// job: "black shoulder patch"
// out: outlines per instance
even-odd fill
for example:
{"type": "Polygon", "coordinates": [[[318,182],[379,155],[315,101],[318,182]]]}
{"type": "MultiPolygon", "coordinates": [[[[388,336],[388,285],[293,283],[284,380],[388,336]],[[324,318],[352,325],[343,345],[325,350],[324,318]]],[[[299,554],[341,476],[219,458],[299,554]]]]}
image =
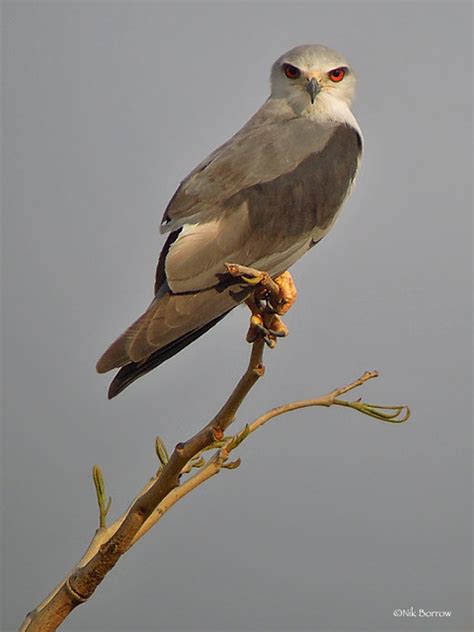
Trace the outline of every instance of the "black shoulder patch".
{"type": "Polygon", "coordinates": [[[155,296],[164,282],[166,281],[165,264],[166,257],[172,244],[176,241],[182,229],[182,227],[170,233],[164,245],[160,254],[156,270],[155,279],[154,292],[155,296]]]}

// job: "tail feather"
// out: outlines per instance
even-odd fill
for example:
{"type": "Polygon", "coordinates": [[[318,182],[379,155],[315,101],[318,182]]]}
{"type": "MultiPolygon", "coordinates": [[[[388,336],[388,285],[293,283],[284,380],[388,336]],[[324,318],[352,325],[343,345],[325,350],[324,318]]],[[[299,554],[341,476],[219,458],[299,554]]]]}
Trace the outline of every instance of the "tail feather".
{"type": "Polygon", "coordinates": [[[140,362],[131,362],[120,369],[112,381],[108,391],[108,398],[112,399],[120,393],[138,378],[160,365],[183,349],[205,333],[229,313],[225,312],[202,327],[186,334],[154,352],[147,358],[140,362]]]}
{"type": "Polygon", "coordinates": [[[116,368],[120,369],[111,384],[108,398],[114,397],[135,380],[173,356],[206,332],[246,298],[252,290],[249,286],[241,284],[230,277],[221,281],[217,286],[192,293],[172,294],[165,285],[163,292],[159,291],[148,308],[119,338],[114,341],[97,362],[96,369],[100,374],[116,368]]]}
{"type": "Polygon", "coordinates": [[[97,373],[104,373],[116,368],[123,366],[133,360],[130,355],[130,348],[136,339],[142,332],[146,332],[147,326],[153,311],[153,302],[149,308],[110,345],[98,360],[96,366],[97,373]]]}
{"type": "Polygon", "coordinates": [[[119,368],[132,362],[139,363],[147,359],[152,353],[171,344],[176,340],[189,333],[197,330],[237,304],[228,294],[220,294],[213,289],[187,294],[173,294],[169,292],[156,296],[145,312],[115,340],[98,360],[96,368],[99,373],[104,373],[115,368],[119,368]]]}

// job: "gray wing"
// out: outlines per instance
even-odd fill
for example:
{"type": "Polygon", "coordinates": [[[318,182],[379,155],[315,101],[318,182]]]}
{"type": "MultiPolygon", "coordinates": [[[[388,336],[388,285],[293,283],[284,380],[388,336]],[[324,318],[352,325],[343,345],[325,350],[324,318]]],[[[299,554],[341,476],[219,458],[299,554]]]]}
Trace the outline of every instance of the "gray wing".
{"type": "Polygon", "coordinates": [[[327,144],[333,130],[325,130],[306,119],[294,115],[285,103],[270,99],[262,107],[237,134],[216,150],[191,172],[180,185],[164,213],[162,231],[166,232],[188,223],[204,222],[216,217],[227,205],[227,201],[238,192],[260,183],[269,182],[280,176],[290,173],[310,154],[318,152],[327,144]]]}
{"type": "MultiPolygon", "coordinates": [[[[284,271],[301,256],[315,235],[318,240],[328,231],[349,190],[356,173],[361,148],[359,134],[354,128],[343,125],[332,128],[323,145],[323,136],[317,125],[308,121],[300,121],[306,125],[289,128],[306,130],[305,140],[300,139],[301,147],[296,151],[294,140],[284,137],[291,150],[284,152],[285,145],[271,141],[266,149],[256,143],[255,150],[260,157],[268,151],[268,159],[255,163],[249,159],[245,170],[238,158],[238,171],[244,184],[240,187],[233,183],[234,170],[228,166],[221,177],[224,183],[222,190],[206,197],[204,183],[209,176],[206,168],[196,175],[195,187],[200,186],[203,192],[199,197],[201,212],[197,214],[201,222],[186,225],[175,242],[171,245],[164,265],[169,286],[173,292],[179,293],[206,289],[216,284],[226,260],[263,269],[274,275],[284,271]],[[268,162],[277,166],[271,179],[268,162]],[[289,155],[288,170],[282,171],[285,161],[285,155],[289,155]],[[265,174],[266,179],[257,179],[256,172],[265,174]],[[208,207],[213,209],[211,216],[206,215],[208,207]],[[297,155],[300,161],[295,164],[297,155]],[[311,133],[317,140],[311,139],[311,133]]],[[[228,153],[234,150],[230,148],[224,151],[223,158],[216,158],[216,165],[229,160],[228,153]]],[[[184,192],[177,197],[176,205],[182,197],[187,201],[188,195],[184,192]]]]}

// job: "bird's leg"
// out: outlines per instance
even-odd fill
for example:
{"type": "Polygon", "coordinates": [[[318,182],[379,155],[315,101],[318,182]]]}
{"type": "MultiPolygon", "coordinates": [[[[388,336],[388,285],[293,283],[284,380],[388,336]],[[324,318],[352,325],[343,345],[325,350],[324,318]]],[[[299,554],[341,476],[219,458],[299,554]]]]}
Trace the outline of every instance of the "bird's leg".
{"type": "Polygon", "coordinates": [[[247,342],[252,343],[258,338],[263,335],[265,337],[269,335],[269,333],[264,324],[264,313],[265,308],[257,298],[256,298],[254,293],[245,301],[251,312],[250,323],[246,338],[247,342]]]}
{"type": "Polygon", "coordinates": [[[256,288],[246,302],[251,312],[250,326],[247,335],[247,342],[253,342],[259,337],[263,337],[268,346],[272,348],[276,345],[277,338],[287,336],[288,330],[280,318],[284,314],[289,310],[296,300],[297,292],[294,282],[290,273],[286,271],[274,279],[266,272],[232,263],[225,263],[226,267],[229,274],[234,277],[238,277],[247,284],[256,288]]]}
{"type": "Polygon", "coordinates": [[[258,337],[263,337],[267,345],[272,349],[276,344],[276,338],[288,335],[288,330],[276,314],[267,310],[267,305],[262,303],[258,298],[257,300],[253,294],[245,301],[251,312],[250,325],[247,333],[246,340],[250,343],[254,342],[258,337]]]}
{"type": "Polygon", "coordinates": [[[286,271],[273,280],[278,287],[278,296],[272,295],[262,287],[256,290],[255,294],[257,300],[266,300],[266,307],[263,313],[263,324],[268,335],[272,337],[276,341],[276,337],[284,337],[288,335],[288,329],[281,319],[280,316],[288,312],[296,300],[297,294],[297,290],[290,272],[286,271]]]}
{"type": "Polygon", "coordinates": [[[296,300],[297,293],[296,288],[290,273],[286,272],[273,280],[268,273],[235,264],[226,264],[228,271],[234,276],[239,277],[248,284],[256,287],[255,292],[245,301],[251,312],[250,326],[247,335],[247,341],[252,342],[263,336],[267,345],[273,348],[276,344],[277,338],[286,336],[289,331],[279,316],[288,311],[296,300]]]}

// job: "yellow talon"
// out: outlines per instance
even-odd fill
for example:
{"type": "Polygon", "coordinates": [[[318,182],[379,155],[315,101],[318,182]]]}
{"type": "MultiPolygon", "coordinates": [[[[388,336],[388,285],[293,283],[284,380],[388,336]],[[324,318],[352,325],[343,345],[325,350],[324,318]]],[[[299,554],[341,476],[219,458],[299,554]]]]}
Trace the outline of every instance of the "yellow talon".
{"type": "MultiPolygon", "coordinates": [[[[270,348],[275,347],[278,338],[288,336],[288,329],[277,314],[285,314],[295,301],[297,293],[293,280],[289,272],[285,272],[274,279],[274,283],[278,286],[279,296],[277,295],[278,302],[274,306],[270,301],[270,292],[266,287],[257,287],[245,301],[251,312],[250,325],[245,339],[251,344],[261,337],[270,348]]],[[[265,279],[270,279],[268,273],[256,271],[252,276],[246,275],[239,275],[242,281],[252,286],[258,286],[265,279]]],[[[227,264],[230,270],[232,264],[227,264]]]]}
{"type": "Polygon", "coordinates": [[[250,285],[257,285],[262,281],[263,277],[262,275],[259,275],[255,277],[249,277],[242,275],[241,277],[243,281],[244,281],[250,285]]]}

